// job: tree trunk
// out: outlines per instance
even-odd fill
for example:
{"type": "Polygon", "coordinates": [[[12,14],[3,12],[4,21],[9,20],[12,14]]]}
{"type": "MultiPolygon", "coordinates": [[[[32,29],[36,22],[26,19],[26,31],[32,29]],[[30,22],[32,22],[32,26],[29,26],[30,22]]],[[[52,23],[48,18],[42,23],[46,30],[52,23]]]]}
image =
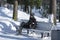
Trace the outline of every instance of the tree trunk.
{"type": "Polygon", "coordinates": [[[0,0],[0,8],[1,6],[1,2],[3,1],[0,0]]]}
{"type": "Polygon", "coordinates": [[[52,20],[53,16],[52,18],[52,0],[50,0],[49,7],[49,15],[48,16],[50,24],[52,22],[53,24],[52,20]]]}
{"type": "Polygon", "coordinates": [[[25,5],[24,10],[24,12],[28,13],[29,10],[27,5],[25,5]]]}
{"type": "Polygon", "coordinates": [[[52,0],[52,7],[53,19],[54,17],[53,21],[53,25],[56,25],[56,0],[52,0]]]}
{"type": "Polygon", "coordinates": [[[60,21],[60,1],[59,3],[59,23],[60,21]]]}
{"type": "Polygon", "coordinates": [[[26,4],[24,7],[24,12],[26,12],[26,4]]]}
{"type": "Polygon", "coordinates": [[[1,4],[0,2],[0,6],[1,8],[1,4]]]}
{"type": "Polygon", "coordinates": [[[49,20],[49,23],[53,23],[53,14],[49,14],[48,16],[49,20]]]}
{"type": "Polygon", "coordinates": [[[59,13],[59,23],[60,21],[60,11],[59,13]]]}
{"type": "Polygon", "coordinates": [[[56,25],[56,0],[50,0],[50,8],[49,9],[50,21],[52,17],[53,17],[53,25],[56,25]],[[53,12],[53,16],[52,15],[53,12]]]}
{"type": "Polygon", "coordinates": [[[32,7],[30,5],[30,16],[32,13],[32,7]]]}
{"type": "Polygon", "coordinates": [[[13,13],[13,18],[16,22],[17,18],[17,12],[18,4],[18,0],[15,0],[14,2],[13,13]]]}

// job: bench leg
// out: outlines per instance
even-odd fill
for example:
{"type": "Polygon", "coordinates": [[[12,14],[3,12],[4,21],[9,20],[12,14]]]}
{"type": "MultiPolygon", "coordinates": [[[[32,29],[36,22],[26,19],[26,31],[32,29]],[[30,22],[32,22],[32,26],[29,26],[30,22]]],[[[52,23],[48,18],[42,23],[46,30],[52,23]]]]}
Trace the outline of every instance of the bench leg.
{"type": "Polygon", "coordinates": [[[27,29],[27,34],[29,34],[29,29],[27,29]]]}
{"type": "Polygon", "coordinates": [[[49,37],[49,33],[47,33],[47,37],[49,37]]]}
{"type": "Polygon", "coordinates": [[[17,32],[18,32],[17,35],[22,34],[22,29],[18,29],[17,32]]]}
{"type": "Polygon", "coordinates": [[[41,33],[41,38],[43,38],[43,33],[41,33]]]}
{"type": "Polygon", "coordinates": [[[22,34],[22,30],[19,30],[19,34],[22,34]]]}

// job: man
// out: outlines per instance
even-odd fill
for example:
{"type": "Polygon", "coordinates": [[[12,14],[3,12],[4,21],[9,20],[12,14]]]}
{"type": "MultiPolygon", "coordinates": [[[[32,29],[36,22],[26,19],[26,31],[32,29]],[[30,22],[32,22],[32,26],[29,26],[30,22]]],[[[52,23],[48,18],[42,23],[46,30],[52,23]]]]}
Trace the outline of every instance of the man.
{"type": "Polygon", "coordinates": [[[30,14],[30,18],[28,22],[30,28],[35,28],[37,24],[36,19],[35,20],[34,14],[30,14]]]}

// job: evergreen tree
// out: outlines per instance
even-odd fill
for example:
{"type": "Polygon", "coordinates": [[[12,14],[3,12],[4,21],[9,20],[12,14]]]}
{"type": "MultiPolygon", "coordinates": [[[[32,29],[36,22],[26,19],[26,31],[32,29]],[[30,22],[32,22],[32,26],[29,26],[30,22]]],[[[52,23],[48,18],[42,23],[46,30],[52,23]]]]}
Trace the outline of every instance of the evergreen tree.
{"type": "Polygon", "coordinates": [[[24,4],[24,0],[18,0],[18,4],[21,6],[21,10],[23,6],[22,5],[24,4]]]}
{"type": "Polygon", "coordinates": [[[7,0],[7,3],[12,4],[14,4],[14,0],[7,0]]]}
{"type": "Polygon", "coordinates": [[[29,0],[24,0],[23,2],[25,6],[24,9],[25,12],[29,11],[28,10],[29,0]]]}
{"type": "Polygon", "coordinates": [[[36,8],[40,8],[40,7],[42,4],[42,0],[36,0],[35,2],[36,8]]]}

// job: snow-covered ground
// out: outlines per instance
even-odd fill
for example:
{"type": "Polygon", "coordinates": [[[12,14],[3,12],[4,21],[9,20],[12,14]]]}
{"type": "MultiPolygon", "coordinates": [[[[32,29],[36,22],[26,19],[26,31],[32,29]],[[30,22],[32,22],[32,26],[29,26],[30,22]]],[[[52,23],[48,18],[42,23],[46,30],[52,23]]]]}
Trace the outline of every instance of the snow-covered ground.
{"type": "MultiPolygon", "coordinates": [[[[37,35],[39,34],[33,34],[35,33],[31,34],[26,34],[20,35],[16,35],[16,29],[20,24],[22,20],[29,20],[29,14],[27,14],[24,12],[18,10],[18,21],[14,21],[12,18],[13,14],[13,10],[8,9],[3,7],[0,7],[0,40],[6,40],[4,39],[9,40],[48,40],[52,38],[50,37],[48,37],[40,38],[41,34],[37,35]]],[[[35,17],[38,22],[44,22],[48,23],[48,19],[46,18],[40,18],[36,16],[35,17]]],[[[23,32],[24,34],[25,29],[23,32]]],[[[25,33],[26,33],[26,32],[25,31],[25,33]]]]}

